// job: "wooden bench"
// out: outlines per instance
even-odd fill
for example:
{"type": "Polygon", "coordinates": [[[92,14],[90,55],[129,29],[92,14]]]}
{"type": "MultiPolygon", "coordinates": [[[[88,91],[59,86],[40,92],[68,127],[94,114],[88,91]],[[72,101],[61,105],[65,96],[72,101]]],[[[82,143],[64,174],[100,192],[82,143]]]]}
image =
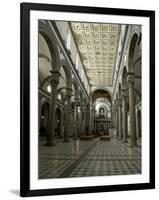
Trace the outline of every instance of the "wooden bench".
{"type": "Polygon", "coordinates": [[[103,135],[105,136],[101,136],[100,139],[102,141],[110,141],[111,139],[111,137],[109,136],[103,135]]]}

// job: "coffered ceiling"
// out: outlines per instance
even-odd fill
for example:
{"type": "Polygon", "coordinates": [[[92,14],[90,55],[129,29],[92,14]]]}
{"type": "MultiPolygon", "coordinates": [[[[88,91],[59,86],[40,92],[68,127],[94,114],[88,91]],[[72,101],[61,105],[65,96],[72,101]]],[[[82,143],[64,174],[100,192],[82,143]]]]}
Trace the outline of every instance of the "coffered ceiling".
{"type": "Polygon", "coordinates": [[[90,85],[94,85],[93,86],[97,85],[112,86],[114,70],[115,65],[118,46],[120,33],[120,25],[116,24],[86,23],[81,23],[72,22],[70,23],[72,31],[72,32],[84,66],[89,80],[90,85]]]}

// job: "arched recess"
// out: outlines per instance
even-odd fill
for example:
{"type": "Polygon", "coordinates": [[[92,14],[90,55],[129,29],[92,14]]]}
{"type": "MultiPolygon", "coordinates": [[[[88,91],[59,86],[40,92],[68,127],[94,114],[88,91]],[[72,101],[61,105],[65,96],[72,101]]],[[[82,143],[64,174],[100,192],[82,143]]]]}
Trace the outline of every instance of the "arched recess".
{"type": "Polygon", "coordinates": [[[95,113],[94,114],[95,125],[93,126],[95,126],[95,130],[97,130],[96,127],[96,116],[98,119],[99,109],[99,105],[103,106],[107,111],[107,113],[106,111],[108,117],[108,112],[111,117],[110,110],[112,103],[112,98],[111,94],[107,91],[106,90],[98,89],[99,90],[95,90],[92,94],[93,109],[95,113]],[[103,98],[103,102],[102,100],[103,98]]]}
{"type": "Polygon", "coordinates": [[[40,82],[39,86],[41,87],[45,79],[51,75],[50,71],[51,71],[53,67],[52,62],[52,57],[51,52],[48,45],[46,40],[44,36],[43,38],[43,35],[39,33],[38,37],[39,41],[38,57],[39,61],[38,69],[39,71],[39,84],[40,82]]]}
{"type": "Polygon", "coordinates": [[[49,85],[51,77],[51,75],[50,71],[55,71],[59,70],[59,53],[56,41],[54,37],[51,29],[50,26],[47,21],[43,22],[39,21],[38,34],[38,54],[39,64],[38,68],[39,72],[39,96],[39,127],[41,123],[41,118],[40,120],[42,109],[41,101],[45,95],[41,94],[41,90],[48,92],[47,87],[49,85]]]}
{"type": "Polygon", "coordinates": [[[47,136],[48,127],[49,113],[49,103],[48,102],[44,102],[42,105],[41,110],[41,114],[40,118],[41,118],[40,122],[40,126],[39,133],[40,131],[40,136],[47,136]]]}
{"type": "Polygon", "coordinates": [[[59,54],[60,55],[56,40],[53,31],[52,33],[52,29],[50,25],[46,20],[44,24],[42,21],[39,21],[38,28],[39,33],[45,38],[45,42],[46,41],[50,51],[51,55],[52,68],[53,72],[55,70],[59,71],[60,65],[60,58],[59,54]]]}
{"type": "Polygon", "coordinates": [[[139,105],[136,109],[136,137],[138,138],[142,137],[142,115],[141,108],[139,105]]]}
{"type": "Polygon", "coordinates": [[[70,30],[68,30],[66,42],[66,47],[69,51],[71,47],[71,34],[70,30]]]}
{"type": "Polygon", "coordinates": [[[77,52],[76,57],[76,59],[75,66],[78,71],[79,65],[79,56],[77,52]]]}
{"type": "Polygon", "coordinates": [[[127,89],[127,70],[126,66],[124,66],[122,76],[122,89],[127,89]]]}
{"type": "Polygon", "coordinates": [[[137,33],[135,32],[132,37],[130,44],[129,50],[128,63],[128,71],[130,72],[134,72],[134,66],[135,56],[135,52],[138,42],[139,37],[137,33]]]}
{"type": "Polygon", "coordinates": [[[104,93],[104,91],[110,95],[112,101],[113,97],[112,92],[107,88],[101,87],[103,88],[99,87],[93,87],[91,91],[91,95],[92,94],[97,91],[103,91],[104,93]]]}
{"type": "Polygon", "coordinates": [[[121,83],[119,83],[118,88],[118,96],[120,99],[121,95],[121,83]]]}
{"type": "Polygon", "coordinates": [[[138,124],[138,128],[137,126],[138,130],[138,136],[141,137],[142,135],[142,123],[141,125],[142,120],[141,115],[142,117],[141,112],[141,111],[142,110],[138,109],[137,114],[138,124]]]}
{"type": "Polygon", "coordinates": [[[61,129],[60,131],[61,121],[61,111],[59,107],[57,107],[55,113],[55,134],[56,136],[60,136],[60,133],[61,129]]]}
{"type": "Polygon", "coordinates": [[[141,78],[142,80],[142,74],[141,59],[141,37],[139,36],[138,40],[134,54],[134,64],[133,68],[134,66],[135,80],[135,88],[136,104],[138,104],[141,100],[142,93],[141,86],[142,88],[142,83],[141,78]]]}
{"type": "Polygon", "coordinates": [[[72,74],[71,69],[68,62],[64,59],[61,59],[60,62],[60,72],[61,74],[61,69],[62,67],[65,73],[66,79],[66,87],[68,88],[72,88],[72,74]]]}
{"type": "Polygon", "coordinates": [[[109,100],[110,103],[112,103],[112,97],[110,93],[106,90],[102,89],[96,89],[98,90],[94,90],[92,93],[92,101],[95,102],[95,100],[101,97],[103,97],[109,100]]]}
{"type": "Polygon", "coordinates": [[[102,117],[107,118],[108,117],[108,113],[110,113],[110,109],[109,105],[103,102],[97,102],[95,106],[96,115],[97,119],[98,117],[102,117]],[[99,111],[104,110],[104,112],[102,113],[99,111]]]}
{"type": "Polygon", "coordinates": [[[73,84],[72,84],[74,88],[75,91],[74,92],[75,97],[78,98],[80,97],[79,92],[79,87],[75,79],[73,80],[73,84]]]}
{"type": "Polygon", "coordinates": [[[139,34],[135,32],[132,37],[129,50],[129,55],[128,68],[129,72],[133,72],[134,74],[134,79],[135,87],[134,85],[135,97],[135,104],[138,104],[141,100],[141,74],[142,76],[141,69],[141,34],[139,34]]]}

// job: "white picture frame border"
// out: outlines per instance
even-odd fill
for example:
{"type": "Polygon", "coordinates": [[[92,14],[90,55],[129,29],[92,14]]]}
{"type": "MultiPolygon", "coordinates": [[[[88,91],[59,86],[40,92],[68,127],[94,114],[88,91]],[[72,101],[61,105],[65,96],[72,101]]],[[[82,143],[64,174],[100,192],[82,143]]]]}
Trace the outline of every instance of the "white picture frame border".
{"type": "Polygon", "coordinates": [[[149,17],[124,16],[112,15],[105,15],[97,14],[75,13],[61,12],[51,11],[31,11],[30,14],[30,190],[41,189],[68,188],[77,187],[93,186],[112,185],[128,184],[139,183],[148,183],[150,178],[149,169],[150,156],[149,153],[149,107],[148,109],[149,101],[149,73],[150,65],[149,67],[150,51],[149,53],[150,48],[149,39],[148,41],[150,26],[149,17]],[[105,176],[93,177],[66,178],[40,179],[38,179],[38,20],[49,20],[72,21],[84,21],[97,22],[108,23],[131,24],[137,24],[142,25],[142,65],[144,68],[142,66],[142,111],[144,114],[142,118],[142,132],[144,133],[142,136],[142,174],[136,175],[105,176]]]}

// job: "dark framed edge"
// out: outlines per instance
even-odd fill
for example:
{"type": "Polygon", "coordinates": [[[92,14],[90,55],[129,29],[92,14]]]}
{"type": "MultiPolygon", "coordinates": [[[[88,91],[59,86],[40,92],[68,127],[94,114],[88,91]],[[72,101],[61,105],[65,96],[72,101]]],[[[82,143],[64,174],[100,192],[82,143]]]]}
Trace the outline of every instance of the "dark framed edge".
{"type": "Polygon", "coordinates": [[[20,102],[21,100],[20,109],[20,173],[20,196],[25,197],[31,196],[54,195],[65,194],[88,193],[102,192],[119,191],[130,190],[151,189],[155,189],[155,11],[145,10],[140,10],[122,9],[112,8],[90,7],[63,5],[42,4],[30,3],[21,3],[20,8],[20,27],[21,25],[20,34],[20,78],[20,102]],[[50,189],[30,190],[30,142],[30,102],[29,103],[30,96],[30,76],[29,78],[30,70],[30,58],[29,54],[30,46],[29,42],[30,42],[30,10],[52,11],[71,12],[94,13],[97,14],[123,15],[125,16],[129,15],[132,16],[149,17],[150,21],[150,119],[149,117],[150,125],[150,165],[150,179],[149,183],[134,184],[130,184],[101,186],[80,187],[68,188],[50,189]]]}

